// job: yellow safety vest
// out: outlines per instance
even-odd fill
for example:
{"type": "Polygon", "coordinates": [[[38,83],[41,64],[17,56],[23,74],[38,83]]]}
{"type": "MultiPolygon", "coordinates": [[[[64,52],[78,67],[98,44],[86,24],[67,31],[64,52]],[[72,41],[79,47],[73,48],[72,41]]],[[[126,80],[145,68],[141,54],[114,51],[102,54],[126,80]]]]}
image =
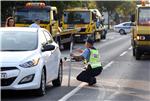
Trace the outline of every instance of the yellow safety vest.
{"type": "Polygon", "coordinates": [[[93,70],[93,68],[102,67],[100,60],[100,55],[98,50],[96,49],[90,49],[90,58],[88,64],[90,64],[92,68],[93,70]]]}

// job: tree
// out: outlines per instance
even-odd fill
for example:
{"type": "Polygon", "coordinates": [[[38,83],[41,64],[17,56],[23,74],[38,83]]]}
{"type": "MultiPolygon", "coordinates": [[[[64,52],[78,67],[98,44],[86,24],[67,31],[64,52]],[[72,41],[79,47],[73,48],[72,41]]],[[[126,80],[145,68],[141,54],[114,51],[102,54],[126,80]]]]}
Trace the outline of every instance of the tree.
{"type": "MultiPolygon", "coordinates": [[[[115,22],[120,22],[118,21],[119,15],[121,15],[125,18],[131,14],[135,11],[136,1],[97,1],[97,6],[101,11],[105,11],[104,10],[108,12],[110,18],[111,16],[115,22]],[[114,17],[113,15],[114,13],[114,17]]],[[[110,22],[109,20],[108,22],[110,22]]]]}
{"type": "Polygon", "coordinates": [[[123,21],[128,21],[131,14],[132,15],[134,13],[135,13],[136,6],[136,2],[132,1],[127,1],[125,2],[120,5],[115,9],[118,14],[121,15],[122,15],[123,19],[123,21]]]}
{"type": "Polygon", "coordinates": [[[16,6],[24,6],[24,4],[28,1],[1,1],[1,21],[4,22],[5,21],[7,17],[12,16],[14,9],[16,6]]]}

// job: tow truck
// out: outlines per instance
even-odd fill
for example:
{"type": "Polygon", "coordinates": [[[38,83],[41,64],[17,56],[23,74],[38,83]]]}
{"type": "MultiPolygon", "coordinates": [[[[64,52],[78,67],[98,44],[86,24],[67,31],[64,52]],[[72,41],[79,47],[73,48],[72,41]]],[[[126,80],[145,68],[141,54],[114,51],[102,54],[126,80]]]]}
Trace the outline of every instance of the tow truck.
{"type": "Polygon", "coordinates": [[[144,1],[140,2],[142,3],[141,5],[137,5],[136,9],[136,13],[134,16],[134,14],[132,15],[131,20],[135,25],[133,28],[132,33],[132,37],[131,42],[133,49],[133,56],[137,57],[136,58],[136,60],[138,60],[142,58],[140,57],[144,54],[145,55],[149,53],[150,53],[150,14],[149,16],[150,10],[150,4],[146,4],[146,2],[144,1]]]}
{"type": "Polygon", "coordinates": [[[97,26],[96,23],[100,16],[95,12],[92,10],[85,8],[69,8],[65,10],[64,9],[64,13],[62,19],[62,27],[63,29],[78,28],[80,29],[79,32],[74,34],[74,38],[75,42],[84,42],[88,36],[92,37],[94,39],[92,40],[98,41],[96,40],[100,41],[101,39],[101,34],[103,33],[103,29],[102,26],[97,26]]]}
{"type": "Polygon", "coordinates": [[[59,46],[63,46],[63,48],[68,48],[70,47],[70,43],[72,40],[72,34],[76,33],[79,30],[75,29],[69,29],[63,30],[59,27],[58,22],[59,24],[58,19],[57,8],[53,6],[49,6],[42,2],[29,2],[23,7],[17,7],[14,12],[15,12],[14,14],[16,22],[16,26],[19,27],[27,27],[34,22],[35,19],[40,19],[40,27],[47,29],[52,35],[56,42],[57,41],[59,45],[59,46]]]}

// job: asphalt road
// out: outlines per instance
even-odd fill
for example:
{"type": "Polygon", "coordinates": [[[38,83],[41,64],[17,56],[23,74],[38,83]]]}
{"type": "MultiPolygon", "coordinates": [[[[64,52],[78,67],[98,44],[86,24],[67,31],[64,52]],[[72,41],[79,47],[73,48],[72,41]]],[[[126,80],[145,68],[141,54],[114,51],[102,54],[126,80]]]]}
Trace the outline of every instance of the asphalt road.
{"type": "MultiPolygon", "coordinates": [[[[71,79],[70,86],[68,86],[68,76],[69,62],[64,62],[64,72],[63,83],[61,87],[59,87],[55,88],[51,86],[51,83],[47,88],[47,93],[45,96],[41,97],[37,97],[31,92],[33,91],[2,91],[2,101],[150,101],[150,56],[143,56],[142,60],[137,61],[132,55],[132,50],[130,42],[130,35],[120,35],[117,33],[112,32],[107,34],[107,39],[100,42],[96,42],[95,45],[100,51],[102,63],[103,63],[104,69],[101,75],[97,77],[97,84],[93,86],[88,86],[86,83],[80,82],[76,80],[76,76],[82,71],[82,63],[73,62],[71,66],[72,68],[71,75],[71,79]]],[[[69,56],[69,50],[64,50],[66,51],[62,51],[62,57],[65,57],[69,56]]],[[[73,47],[76,48],[82,48],[83,44],[77,44],[73,47]]]]}

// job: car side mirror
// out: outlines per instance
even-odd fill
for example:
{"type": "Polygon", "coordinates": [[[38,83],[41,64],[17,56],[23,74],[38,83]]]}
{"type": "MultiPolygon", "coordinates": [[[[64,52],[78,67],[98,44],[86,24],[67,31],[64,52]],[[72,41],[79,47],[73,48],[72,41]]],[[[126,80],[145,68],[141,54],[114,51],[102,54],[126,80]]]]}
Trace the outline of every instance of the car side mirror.
{"type": "Polygon", "coordinates": [[[43,52],[46,51],[50,51],[55,49],[55,46],[53,45],[44,45],[42,50],[43,52]]]}

